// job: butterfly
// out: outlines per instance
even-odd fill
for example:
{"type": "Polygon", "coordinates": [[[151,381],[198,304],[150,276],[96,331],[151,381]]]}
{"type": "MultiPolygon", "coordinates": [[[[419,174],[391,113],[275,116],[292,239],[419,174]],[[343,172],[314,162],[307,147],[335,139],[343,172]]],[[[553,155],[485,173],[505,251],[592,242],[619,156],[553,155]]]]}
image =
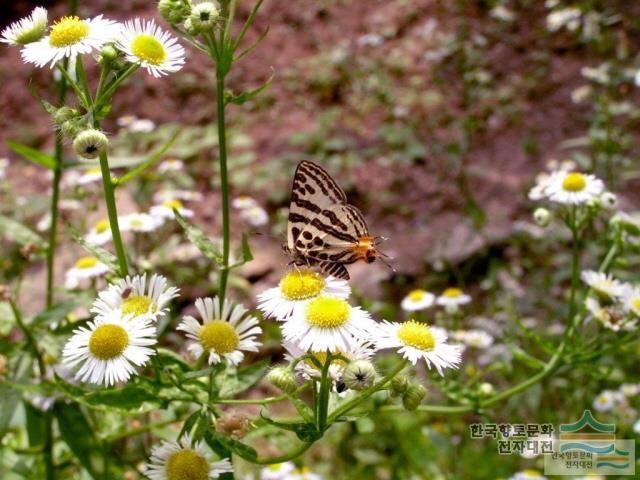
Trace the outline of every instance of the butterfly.
{"type": "Polygon", "coordinates": [[[321,166],[309,161],[303,161],[298,164],[293,180],[290,202],[287,232],[287,244],[283,246],[283,250],[293,257],[292,263],[296,265],[318,266],[323,273],[346,280],[350,278],[345,265],[352,264],[360,260],[370,264],[382,255],[376,248],[380,238],[371,236],[365,220],[360,211],[355,207],[347,203],[346,194],[330,175],[321,166]]]}

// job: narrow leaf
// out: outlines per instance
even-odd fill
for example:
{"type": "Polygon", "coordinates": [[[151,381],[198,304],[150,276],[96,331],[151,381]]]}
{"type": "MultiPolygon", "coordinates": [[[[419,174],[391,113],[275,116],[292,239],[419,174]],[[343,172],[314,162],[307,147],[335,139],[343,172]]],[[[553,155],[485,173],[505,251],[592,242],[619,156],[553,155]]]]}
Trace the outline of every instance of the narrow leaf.
{"type": "Polygon", "coordinates": [[[10,140],[5,140],[10,149],[27,160],[52,170],[54,170],[56,166],[56,162],[55,158],[29,146],[10,140]]]}
{"type": "Polygon", "coordinates": [[[150,157],[137,167],[124,175],[118,179],[117,184],[121,185],[131,180],[148,168],[155,164],[171,147],[180,133],[180,129],[177,129],[166,144],[156,151],[150,157]]]}
{"type": "Polygon", "coordinates": [[[221,266],[224,265],[223,257],[218,248],[200,229],[190,224],[175,208],[173,211],[178,222],[184,230],[187,237],[206,257],[221,266]]]}
{"type": "Polygon", "coordinates": [[[210,446],[215,450],[218,450],[220,446],[227,450],[236,454],[242,458],[251,462],[254,462],[258,457],[256,450],[246,444],[229,437],[226,437],[215,431],[210,430],[205,433],[205,439],[210,446]],[[216,445],[216,449],[211,445],[216,445]]]}
{"type": "Polygon", "coordinates": [[[23,246],[29,244],[35,245],[40,248],[46,248],[46,245],[43,239],[36,233],[21,223],[11,218],[0,215],[0,235],[14,241],[23,246]]]}
{"type": "Polygon", "coordinates": [[[117,259],[114,254],[100,247],[89,244],[72,225],[68,224],[68,227],[74,240],[101,262],[108,266],[113,272],[119,272],[119,268],[117,259]]]}
{"type": "Polygon", "coordinates": [[[222,384],[219,394],[221,398],[229,398],[252,387],[261,379],[268,368],[270,363],[270,359],[266,359],[237,372],[236,378],[230,377],[222,384]]]}
{"type": "Polygon", "coordinates": [[[273,79],[273,74],[264,84],[257,88],[253,90],[246,91],[238,95],[231,95],[227,96],[226,101],[228,103],[232,103],[237,105],[241,105],[254,98],[270,87],[273,79]]]}
{"type": "Polygon", "coordinates": [[[75,403],[58,402],[54,407],[53,411],[56,418],[61,437],[68,445],[75,456],[89,473],[94,478],[100,478],[100,473],[102,462],[99,447],[91,426],[82,411],[79,404],[75,403]]]}

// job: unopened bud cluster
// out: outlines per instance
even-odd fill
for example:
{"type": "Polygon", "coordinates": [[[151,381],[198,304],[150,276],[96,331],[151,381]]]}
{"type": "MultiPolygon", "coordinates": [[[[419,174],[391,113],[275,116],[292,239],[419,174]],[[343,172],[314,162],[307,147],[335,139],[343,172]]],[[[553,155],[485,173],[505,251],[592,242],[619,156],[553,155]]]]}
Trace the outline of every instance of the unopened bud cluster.
{"type": "Polygon", "coordinates": [[[160,0],[158,7],[159,12],[163,19],[172,25],[177,26],[181,24],[184,31],[191,36],[213,32],[220,19],[220,9],[218,3],[207,1],[198,3],[194,5],[190,0],[160,0]]]}

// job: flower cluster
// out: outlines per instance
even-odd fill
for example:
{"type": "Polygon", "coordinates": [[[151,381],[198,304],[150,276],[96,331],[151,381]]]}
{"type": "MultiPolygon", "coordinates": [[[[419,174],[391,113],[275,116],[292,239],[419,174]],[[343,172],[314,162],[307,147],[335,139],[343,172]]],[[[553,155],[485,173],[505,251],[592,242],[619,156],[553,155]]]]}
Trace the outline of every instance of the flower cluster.
{"type": "Polygon", "coordinates": [[[347,300],[351,292],[347,282],[330,277],[326,278],[310,270],[296,270],[288,273],[280,280],[279,285],[260,294],[258,307],[267,317],[273,317],[282,323],[282,332],[291,359],[308,355],[312,361],[298,364],[297,371],[308,378],[318,376],[318,367],[329,352],[340,356],[341,362],[331,366],[329,373],[335,381],[345,373],[349,365],[359,361],[368,361],[378,349],[395,349],[405,358],[415,365],[419,359],[423,359],[429,367],[434,366],[441,375],[444,368],[457,367],[460,361],[461,347],[446,344],[446,332],[412,320],[402,323],[384,321],[379,323],[373,320],[370,314],[361,308],[351,305],[347,300]]]}

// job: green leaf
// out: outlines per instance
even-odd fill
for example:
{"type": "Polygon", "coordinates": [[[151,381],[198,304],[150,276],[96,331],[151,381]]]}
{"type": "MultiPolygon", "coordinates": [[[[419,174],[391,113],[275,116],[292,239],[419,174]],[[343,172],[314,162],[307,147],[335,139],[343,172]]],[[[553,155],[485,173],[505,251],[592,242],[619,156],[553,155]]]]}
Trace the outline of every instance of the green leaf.
{"type": "Polygon", "coordinates": [[[225,97],[226,104],[231,103],[238,105],[241,105],[254,98],[269,88],[273,80],[273,74],[266,82],[259,87],[253,90],[246,91],[238,95],[228,94],[225,97]]]}
{"type": "Polygon", "coordinates": [[[173,351],[163,348],[158,348],[157,355],[158,363],[164,367],[171,365],[177,365],[181,371],[186,372],[190,371],[191,368],[188,362],[180,355],[173,351]]]}
{"type": "Polygon", "coordinates": [[[242,235],[242,260],[230,266],[230,269],[234,269],[239,267],[249,262],[254,258],[251,251],[248,239],[249,237],[245,232],[242,235]]]}
{"type": "Polygon", "coordinates": [[[55,158],[29,146],[10,140],[5,140],[10,149],[27,160],[52,170],[56,169],[56,162],[55,158]]]}
{"type": "MultiPolygon", "coordinates": [[[[16,408],[21,399],[21,393],[10,386],[5,382],[0,382],[0,438],[3,437],[16,411],[16,408]]],[[[13,368],[17,374],[11,379],[15,382],[28,383],[33,369],[33,363],[32,358],[25,354],[20,357],[18,362],[13,368]]]]}
{"type": "Polygon", "coordinates": [[[45,414],[41,411],[37,409],[28,402],[24,401],[23,404],[24,410],[25,408],[27,433],[29,441],[29,446],[34,447],[39,446],[44,444],[45,432],[45,425],[44,420],[45,414]]]}
{"type": "Polygon", "coordinates": [[[148,402],[157,403],[158,398],[155,394],[137,386],[133,385],[128,385],[122,388],[107,389],[95,391],[85,395],[82,402],[93,407],[107,407],[116,409],[129,411],[139,409],[144,402],[148,402]]]}
{"type": "Polygon", "coordinates": [[[41,237],[30,229],[14,219],[0,215],[0,235],[14,241],[22,246],[29,244],[34,245],[42,249],[46,248],[46,244],[41,237]]]}
{"type": "Polygon", "coordinates": [[[63,302],[55,305],[48,309],[41,312],[34,317],[31,323],[32,328],[38,327],[44,324],[50,324],[55,322],[59,322],[65,319],[67,315],[77,307],[81,303],[77,300],[70,300],[72,301],[63,302]]]}
{"type": "Polygon", "coordinates": [[[67,225],[74,240],[82,246],[86,250],[100,261],[106,265],[114,272],[119,272],[119,268],[118,261],[115,255],[108,251],[98,246],[92,245],[85,241],[79,232],[72,225],[68,224],[67,225]]]}
{"type": "Polygon", "coordinates": [[[189,416],[186,420],[185,420],[177,439],[181,439],[185,434],[189,434],[196,423],[200,419],[201,413],[200,409],[189,416]]]}
{"type": "Polygon", "coordinates": [[[173,211],[178,222],[184,230],[187,237],[206,257],[221,266],[224,265],[223,257],[218,248],[204,233],[202,230],[192,225],[175,209],[173,211]]]}
{"type": "Polygon", "coordinates": [[[220,392],[219,394],[221,398],[229,398],[254,386],[264,375],[270,364],[270,359],[266,359],[237,372],[237,376],[235,377],[226,378],[224,383],[220,388],[220,392]]]}
{"type": "Polygon", "coordinates": [[[173,144],[180,133],[178,128],[171,137],[167,143],[154,153],[146,160],[136,168],[119,178],[116,185],[121,185],[131,180],[148,168],[155,164],[166,152],[173,144]]]}
{"type": "Polygon", "coordinates": [[[226,437],[215,431],[210,430],[205,433],[205,440],[217,454],[219,450],[226,450],[234,453],[246,460],[253,462],[258,458],[257,452],[253,448],[246,444],[229,437],[226,437]]]}
{"type": "Polygon", "coordinates": [[[61,437],[68,445],[74,455],[93,478],[100,478],[100,474],[102,466],[102,459],[98,443],[93,433],[93,427],[89,424],[78,403],[74,403],[59,402],[54,406],[53,413],[57,420],[58,427],[61,437]]]}

